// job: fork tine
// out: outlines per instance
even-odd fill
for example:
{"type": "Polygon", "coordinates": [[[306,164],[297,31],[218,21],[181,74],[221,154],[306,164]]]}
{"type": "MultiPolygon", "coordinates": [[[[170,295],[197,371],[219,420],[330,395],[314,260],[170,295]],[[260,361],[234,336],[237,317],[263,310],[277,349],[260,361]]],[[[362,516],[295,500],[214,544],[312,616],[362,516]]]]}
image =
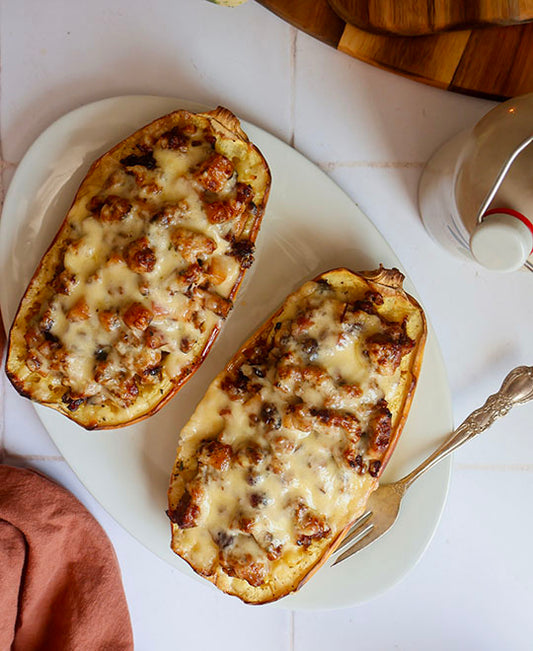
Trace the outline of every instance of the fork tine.
{"type": "MultiPolygon", "coordinates": [[[[366,537],[370,534],[374,527],[373,523],[370,523],[363,529],[352,534],[350,542],[354,543],[334,561],[331,566],[333,566],[352,555],[360,548],[366,546],[366,537]],[[362,547],[357,547],[359,543],[362,547]]],[[[342,544],[342,548],[346,547],[342,544]]]]}
{"type": "Polygon", "coordinates": [[[357,537],[360,532],[361,528],[368,520],[372,516],[372,511],[367,511],[359,517],[353,524],[348,534],[342,541],[336,551],[337,553],[343,549],[357,537]]]}
{"type": "Polygon", "coordinates": [[[357,540],[345,551],[337,557],[335,561],[331,566],[338,564],[352,556],[365,547],[371,542],[379,536],[370,536],[370,540],[367,540],[367,537],[370,533],[374,525],[370,525],[366,529],[364,536],[359,536],[357,540]]]}

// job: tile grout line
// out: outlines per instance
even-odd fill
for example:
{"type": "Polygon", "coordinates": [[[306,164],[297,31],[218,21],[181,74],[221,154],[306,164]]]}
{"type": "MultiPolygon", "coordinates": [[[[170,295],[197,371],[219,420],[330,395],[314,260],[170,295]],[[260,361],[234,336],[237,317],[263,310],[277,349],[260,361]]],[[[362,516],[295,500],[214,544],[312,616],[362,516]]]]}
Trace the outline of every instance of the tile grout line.
{"type": "Polygon", "coordinates": [[[422,169],[426,163],[415,161],[373,161],[355,160],[353,161],[338,161],[318,162],[317,165],[325,171],[329,171],[340,168],[363,168],[388,169],[422,169]]]}
{"type": "Polygon", "coordinates": [[[533,463],[500,464],[487,464],[465,463],[458,462],[454,464],[455,469],[468,471],[472,470],[483,471],[510,472],[533,472],[533,463]]]}
{"type": "Polygon", "coordinates": [[[289,636],[289,651],[294,651],[295,647],[295,613],[292,609],[290,612],[289,636]]]}
{"type": "Polygon", "coordinates": [[[0,161],[2,162],[2,166],[0,169],[0,210],[3,206],[4,196],[4,170],[6,169],[6,165],[4,161],[3,152],[2,125],[3,127],[3,117],[1,109],[2,103],[2,97],[3,95],[2,90],[3,68],[2,61],[0,58],[0,161]]]}
{"type": "Polygon", "coordinates": [[[5,450],[4,455],[4,461],[8,461],[10,460],[15,462],[26,461],[44,461],[59,462],[63,462],[66,460],[60,455],[49,455],[27,454],[23,454],[11,453],[5,450]]]}
{"type": "MultiPolygon", "coordinates": [[[[0,463],[4,463],[5,455],[4,439],[5,421],[5,379],[3,369],[0,373],[0,463]]],[[[0,161],[2,161],[2,165],[0,168],[0,219],[4,198],[4,178],[3,149],[2,134],[1,129],[2,125],[1,104],[2,106],[1,97],[2,97],[1,88],[2,72],[3,70],[1,58],[0,60],[0,161]]],[[[0,323],[0,357],[2,361],[2,370],[4,366],[4,349],[6,341],[2,323],[0,323]]]]}
{"type": "MultiPolygon", "coordinates": [[[[0,373],[0,464],[4,463],[6,457],[6,453],[4,445],[5,415],[5,399],[4,384],[5,380],[3,370],[0,373]]],[[[2,354],[2,368],[4,364],[4,357],[2,354]]],[[[0,328],[2,327],[0,324],[0,328]]]]}
{"type": "Polygon", "coordinates": [[[290,26],[291,35],[290,46],[290,103],[289,110],[290,134],[289,143],[291,147],[294,147],[295,139],[295,120],[296,88],[296,70],[297,48],[298,30],[294,27],[290,26]]]}

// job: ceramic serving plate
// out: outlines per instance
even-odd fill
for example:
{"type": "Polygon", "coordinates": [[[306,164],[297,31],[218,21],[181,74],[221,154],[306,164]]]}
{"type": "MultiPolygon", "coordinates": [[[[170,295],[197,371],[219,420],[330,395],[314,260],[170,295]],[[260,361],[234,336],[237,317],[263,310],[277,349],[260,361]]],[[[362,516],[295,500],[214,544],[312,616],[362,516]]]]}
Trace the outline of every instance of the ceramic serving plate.
{"type": "MultiPolygon", "coordinates": [[[[287,295],[305,281],[332,267],[345,266],[354,270],[371,269],[380,265],[400,267],[398,259],[369,220],[326,174],[279,139],[244,121],[242,127],[268,160],[273,178],[271,195],[257,243],[256,262],[246,276],[235,307],[205,363],[175,398],[156,415],[131,427],[102,432],[88,432],[51,409],[36,406],[37,412],[53,440],[82,483],[121,525],[154,553],[189,576],[196,577],[188,565],[170,551],[170,524],[165,514],[167,486],[174,459],[178,434],[211,381],[246,338],[274,311],[287,295]]],[[[135,130],[158,117],[179,108],[204,111],[205,107],[175,98],[147,96],[126,96],[102,100],[76,109],[50,126],[33,144],[18,167],[7,194],[0,224],[0,303],[7,330],[35,268],[63,220],[78,187],[93,160],[135,130]]],[[[408,493],[398,522],[381,540],[336,567],[325,567],[297,593],[278,602],[279,606],[295,609],[342,607],[366,601],[391,587],[411,569],[426,548],[437,525],[447,494],[451,461],[447,460],[421,478],[408,493]]],[[[382,480],[386,482],[400,477],[437,446],[452,428],[451,402],[445,371],[435,336],[430,326],[421,377],[405,430],[382,480]]],[[[405,288],[416,296],[416,292],[407,278],[405,288]]]]}

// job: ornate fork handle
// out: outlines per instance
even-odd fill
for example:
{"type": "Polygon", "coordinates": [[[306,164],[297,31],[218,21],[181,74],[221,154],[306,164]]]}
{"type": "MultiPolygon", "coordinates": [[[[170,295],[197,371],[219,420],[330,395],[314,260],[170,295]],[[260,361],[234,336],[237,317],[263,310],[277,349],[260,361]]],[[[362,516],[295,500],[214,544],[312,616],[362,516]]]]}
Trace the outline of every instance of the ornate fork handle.
{"type": "Polygon", "coordinates": [[[504,380],[499,391],[491,395],[481,407],[472,412],[454,432],[450,438],[446,441],[422,463],[409,474],[397,482],[399,490],[403,493],[417,478],[467,441],[489,428],[495,420],[507,414],[514,405],[521,404],[533,399],[533,367],[521,366],[512,370],[504,380]]]}

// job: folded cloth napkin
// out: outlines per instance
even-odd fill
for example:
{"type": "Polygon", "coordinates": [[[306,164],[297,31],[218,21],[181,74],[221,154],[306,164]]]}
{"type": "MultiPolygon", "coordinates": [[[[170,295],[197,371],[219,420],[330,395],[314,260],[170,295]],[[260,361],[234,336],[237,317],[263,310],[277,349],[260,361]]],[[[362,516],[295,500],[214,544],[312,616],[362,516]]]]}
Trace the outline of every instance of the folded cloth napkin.
{"type": "Polygon", "coordinates": [[[120,571],[113,547],[102,528],[81,503],[63,488],[36,472],[0,464],[0,651],[25,651],[41,650],[60,651],[121,651],[133,649],[133,640],[129,613],[122,585],[120,571]]]}

